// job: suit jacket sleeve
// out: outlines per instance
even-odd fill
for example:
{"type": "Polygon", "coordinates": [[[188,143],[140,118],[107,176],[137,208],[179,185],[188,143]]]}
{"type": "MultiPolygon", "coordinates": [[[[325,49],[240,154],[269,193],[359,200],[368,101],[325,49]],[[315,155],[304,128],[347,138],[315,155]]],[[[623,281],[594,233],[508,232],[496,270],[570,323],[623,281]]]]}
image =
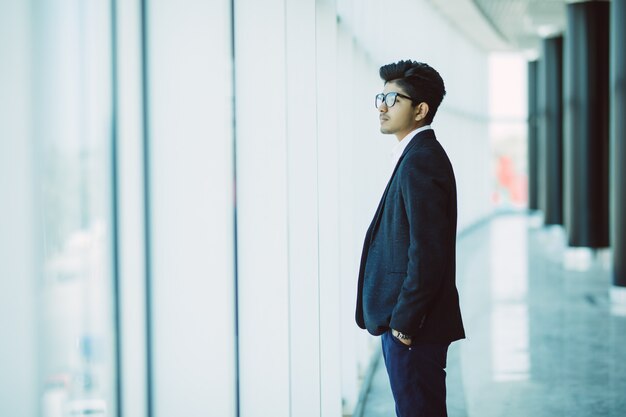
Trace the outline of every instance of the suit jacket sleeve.
{"type": "Polygon", "coordinates": [[[451,192],[450,194],[451,182],[448,165],[434,149],[423,148],[407,159],[404,169],[399,178],[401,193],[409,226],[409,241],[407,273],[391,317],[390,327],[412,335],[416,334],[426,318],[427,314],[441,287],[447,268],[452,268],[450,260],[453,241],[452,237],[455,232],[450,230],[453,223],[450,218],[451,192]]]}

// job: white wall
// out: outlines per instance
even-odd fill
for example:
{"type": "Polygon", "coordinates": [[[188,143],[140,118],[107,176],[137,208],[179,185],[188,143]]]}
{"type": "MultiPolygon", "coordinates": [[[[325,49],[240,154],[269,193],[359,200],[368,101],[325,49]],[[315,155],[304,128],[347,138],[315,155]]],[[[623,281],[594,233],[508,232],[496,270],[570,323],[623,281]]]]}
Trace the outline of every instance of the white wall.
{"type": "Polygon", "coordinates": [[[232,75],[230,36],[230,2],[215,0],[211,2],[155,0],[148,2],[148,88],[150,213],[152,303],[153,403],[156,416],[174,416],[183,413],[189,416],[233,416],[236,412],[234,253],[234,223],[232,100],[232,75]]]}
{"type": "MultiPolygon", "coordinates": [[[[140,1],[118,2],[118,114],[119,118],[120,300],[122,311],[122,375],[125,415],[147,416],[146,348],[153,352],[153,399],[154,415],[238,415],[245,417],[265,416],[330,417],[353,412],[365,372],[380,341],[355,327],[354,314],[358,268],[363,238],[391,171],[388,157],[396,138],[380,135],[373,96],[383,88],[377,69],[385,63],[410,58],[431,63],[443,76],[448,92],[433,126],[451,158],[458,180],[460,229],[489,213],[489,157],[487,91],[487,55],[457,32],[425,0],[302,0],[235,0],[231,17],[231,1],[155,0],[147,1],[147,103],[142,103],[140,1]],[[146,301],[151,300],[152,339],[146,339],[146,301]],[[149,201],[144,201],[144,151],[148,162],[149,201]],[[142,111],[148,111],[148,148],[143,145],[142,111]],[[146,203],[149,210],[149,242],[145,242],[146,203]]],[[[24,187],[29,185],[28,140],[15,147],[5,137],[28,138],[29,89],[28,32],[6,21],[12,43],[1,43],[0,57],[16,62],[11,78],[0,78],[24,100],[17,103],[21,117],[6,119],[8,101],[0,96],[3,179],[21,169],[24,187]]],[[[35,275],[27,261],[36,243],[24,233],[16,263],[0,263],[1,294],[29,294],[30,282],[7,282],[5,275],[35,275]]],[[[1,219],[3,227],[29,227],[33,202],[24,193],[1,219]]],[[[34,342],[28,325],[13,345],[2,344],[1,358],[34,342]]],[[[31,294],[29,304],[0,303],[1,307],[22,312],[25,324],[36,322],[29,312],[35,299],[31,294]]],[[[23,398],[34,397],[33,374],[22,373],[23,398]]],[[[3,201],[15,183],[0,182],[3,201]]],[[[26,22],[29,8],[10,7],[26,22]]],[[[14,16],[3,2],[1,17],[14,16]]],[[[15,404],[1,401],[2,414],[15,404]]],[[[1,239],[3,259],[9,242],[1,239]]],[[[32,364],[20,364],[24,369],[35,372],[32,364]]]]}
{"type": "MultiPolygon", "coordinates": [[[[441,72],[449,91],[434,126],[455,167],[459,191],[459,227],[465,227],[488,213],[487,56],[454,30],[425,2],[397,1],[387,4],[371,1],[339,2],[341,25],[335,24],[336,6],[333,1],[305,1],[301,2],[236,0],[234,4],[235,111],[237,258],[240,416],[304,416],[337,415],[351,412],[356,404],[362,379],[379,340],[356,328],[354,316],[357,271],[363,237],[391,170],[388,157],[396,138],[380,136],[372,97],[383,88],[377,72],[380,65],[406,57],[428,62],[441,72]],[[380,22],[394,21],[391,31],[380,22]]],[[[153,38],[164,61],[154,65],[156,74],[165,74],[191,64],[165,62],[165,57],[180,56],[179,48],[166,49],[173,39],[153,38]]],[[[161,85],[178,77],[150,81],[163,95],[151,99],[160,107],[165,102],[186,102],[161,85]]],[[[182,151],[176,146],[167,144],[163,136],[161,160],[164,165],[182,151]]],[[[159,169],[152,181],[163,190],[172,175],[159,169]]],[[[187,124],[183,119],[173,124],[153,121],[155,132],[187,124]]],[[[153,201],[155,213],[166,210],[170,200],[153,201]]],[[[183,207],[160,214],[163,224],[183,207]]],[[[155,263],[157,273],[164,265],[165,249],[155,263]]],[[[216,45],[228,45],[228,36],[214,37],[216,45]]],[[[204,89],[201,74],[191,73],[186,78],[197,80],[204,89]]],[[[170,19],[179,12],[173,8],[162,14],[170,19]]],[[[175,117],[163,110],[158,119],[175,117]]],[[[218,102],[226,91],[211,94],[218,102]]],[[[206,36],[198,45],[209,45],[206,36]]],[[[155,231],[154,242],[163,238],[155,231]]],[[[234,284],[232,275],[224,276],[234,284]]]]}
{"type": "MultiPolygon", "coordinates": [[[[492,212],[489,200],[490,161],[489,138],[488,78],[489,74],[488,53],[472,43],[452,26],[425,0],[392,0],[388,2],[342,0],[337,4],[342,21],[355,38],[355,48],[362,50],[368,56],[372,71],[377,74],[379,66],[402,59],[411,59],[428,63],[440,72],[446,86],[447,94],[439,109],[433,125],[439,140],[449,154],[456,173],[459,203],[459,230],[492,212]],[[390,26],[384,22],[394,22],[390,26]]],[[[361,88],[370,88],[374,91],[383,89],[379,78],[372,84],[363,84],[361,88]]],[[[386,155],[372,155],[372,158],[386,158],[386,155]]]]}
{"type": "Polygon", "coordinates": [[[353,323],[357,274],[362,241],[390,174],[389,155],[396,138],[379,134],[374,97],[384,87],[378,75],[379,66],[402,59],[411,59],[428,63],[440,72],[446,85],[447,93],[433,123],[436,134],[451,159],[457,179],[459,218],[458,231],[468,226],[490,213],[490,157],[488,105],[488,54],[471,43],[453,27],[425,0],[394,0],[382,3],[374,0],[339,0],[337,6],[340,18],[338,68],[340,99],[339,103],[340,173],[340,232],[341,252],[342,390],[347,412],[351,411],[358,397],[360,381],[380,340],[368,337],[353,323]]]}
{"type": "Polygon", "coordinates": [[[340,170],[338,124],[338,109],[343,104],[337,99],[338,85],[337,65],[338,53],[336,7],[334,0],[316,1],[316,71],[318,154],[318,209],[319,227],[318,231],[319,263],[320,311],[320,383],[321,397],[320,416],[340,416],[342,411],[341,366],[340,350],[341,336],[341,270],[340,220],[339,203],[340,192],[339,175],[340,170]]]}
{"type": "Polygon", "coordinates": [[[336,173],[339,167],[336,154],[335,81],[335,17],[333,1],[286,2],[279,0],[262,3],[242,0],[235,2],[236,122],[237,161],[238,259],[241,416],[315,416],[340,414],[339,327],[337,204],[336,173]]]}
{"type": "MultiPolygon", "coordinates": [[[[240,415],[244,417],[271,415],[279,417],[290,415],[290,317],[288,201],[287,131],[285,25],[285,0],[257,1],[243,0],[235,2],[235,45],[237,204],[238,297],[239,317],[240,415]]],[[[316,330],[312,329],[312,344],[317,342],[316,330]]],[[[305,140],[310,137],[310,132],[303,132],[305,140]]]]}
{"type": "Polygon", "coordinates": [[[290,415],[320,416],[320,286],[318,233],[319,229],[318,182],[318,149],[316,75],[316,10],[314,1],[298,2],[287,1],[285,5],[285,32],[286,98],[287,202],[288,259],[289,349],[290,415]]]}

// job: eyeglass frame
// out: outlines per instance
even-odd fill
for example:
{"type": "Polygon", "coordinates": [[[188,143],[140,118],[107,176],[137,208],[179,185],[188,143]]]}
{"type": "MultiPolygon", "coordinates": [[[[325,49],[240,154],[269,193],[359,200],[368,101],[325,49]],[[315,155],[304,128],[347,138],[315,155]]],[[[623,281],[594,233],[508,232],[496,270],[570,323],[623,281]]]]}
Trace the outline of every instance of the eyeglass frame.
{"type": "Polygon", "coordinates": [[[375,106],[378,110],[384,101],[384,103],[385,103],[388,108],[393,107],[395,104],[398,96],[412,101],[411,102],[415,101],[410,97],[401,93],[395,92],[388,92],[387,94],[381,93],[377,94],[375,97],[375,106]],[[390,106],[387,102],[387,97],[393,97],[393,102],[390,106]],[[377,105],[379,97],[382,97],[379,104],[381,105],[377,105]]]}

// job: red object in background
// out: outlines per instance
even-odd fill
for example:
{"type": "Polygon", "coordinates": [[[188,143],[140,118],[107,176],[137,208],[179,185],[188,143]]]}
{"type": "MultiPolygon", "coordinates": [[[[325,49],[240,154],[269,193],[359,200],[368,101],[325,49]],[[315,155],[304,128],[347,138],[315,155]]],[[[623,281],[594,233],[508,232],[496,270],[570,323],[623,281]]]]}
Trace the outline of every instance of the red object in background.
{"type": "MultiPolygon", "coordinates": [[[[522,175],[517,173],[512,158],[506,155],[502,155],[497,159],[496,176],[499,186],[507,190],[511,203],[517,205],[525,205],[527,202],[528,191],[527,190],[527,175],[522,175]]],[[[495,204],[500,203],[499,193],[494,193],[499,195],[493,198],[495,204]]]]}

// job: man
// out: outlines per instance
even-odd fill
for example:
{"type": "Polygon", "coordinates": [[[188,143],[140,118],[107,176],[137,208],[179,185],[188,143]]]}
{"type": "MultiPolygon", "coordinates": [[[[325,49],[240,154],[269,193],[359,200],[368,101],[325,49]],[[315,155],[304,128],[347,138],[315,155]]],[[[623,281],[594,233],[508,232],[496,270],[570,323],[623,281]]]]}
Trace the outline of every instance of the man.
{"type": "Polygon", "coordinates": [[[374,335],[382,335],[383,354],[395,402],[397,417],[434,417],[447,416],[446,405],[445,371],[448,346],[452,342],[465,337],[455,280],[455,251],[457,210],[455,177],[449,160],[430,125],[445,94],[444,83],[438,72],[427,64],[410,61],[400,61],[380,67],[380,75],[384,82],[384,92],[376,96],[381,133],[395,135],[399,142],[393,150],[395,167],[365,238],[359,274],[356,315],[357,325],[374,335]]]}

